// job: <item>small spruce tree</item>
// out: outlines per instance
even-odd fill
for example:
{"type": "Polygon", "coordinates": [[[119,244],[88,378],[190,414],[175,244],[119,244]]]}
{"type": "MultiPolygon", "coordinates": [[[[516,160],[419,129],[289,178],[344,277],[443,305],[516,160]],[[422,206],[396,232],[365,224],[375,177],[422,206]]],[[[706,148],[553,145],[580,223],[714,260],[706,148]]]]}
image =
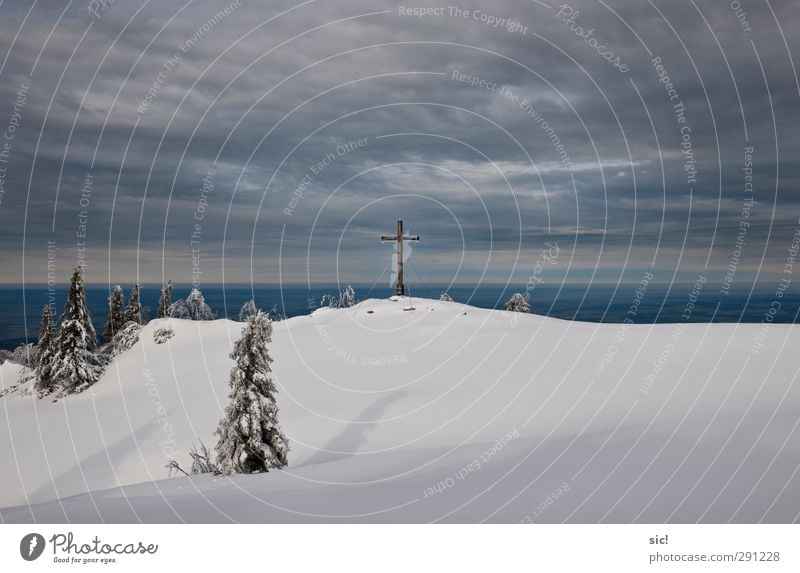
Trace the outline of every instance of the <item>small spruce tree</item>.
{"type": "Polygon", "coordinates": [[[103,337],[106,342],[110,342],[117,333],[121,331],[126,321],[125,316],[125,311],[124,294],[120,285],[116,285],[108,299],[109,309],[108,317],[103,330],[103,337]]]}
{"type": "Polygon", "coordinates": [[[140,299],[140,285],[137,281],[132,287],[130,297],[124,315],[124,322],[134,322],[138,324],[142,324],[142,309],[140,299]]]}
{"type": "Polygon", "coordinates": [[[530,311],[529,294],[527,293],[523,295],[519,293],[514,293],[511,298],[506,302],[506,311],[529,313],[530,311]]]}
{"type": "Polygon", "coordinates": [[[173,286],[171,280],[168,280],[166,284],[163,286],[156,318],[166,318],[170,316],[170,306],[172,306],[171,297],[173,286]]]}
{"type": "Polygon", "coordinates": [[[93,352],[97,344],[96,335],[86,303],[85,286],[80,268],[76,268],[72,276],[67,301],[63,312],[59,320],[60,328],[57,336],[54,340],[54,350],[49,375],[61,394],[79,393],[97,381],[102,369],[100,361],[93,352]]]}
{"type": "Polygon", "coordinates": [[[188,312],[188,317],[192,320],[200,320],[202,321],[214,319],[214,315],[210,307],[205,302],[204,296],[200,290],[194,287],[185,301],[188,312]]]}
{"type": "Polygon", "coordinates": [[[348,308],[354,306],[356,303],[356,297],[355,292],[352,286],[347,285],[347,287],[341,291],[340,304],[340,308],[348,308]]]}
{"type": "Polygon", "coordinates": [[[37,347],[34,389],[39,397],[45,396],[53,392],[55,388],[54,382],[52,376],[53,356],[54,352],[53,327],[52,315],[49,306],[45,305],[42,310],[41,321],[37,347]]]}
{"type": "Polygon", "coordinates": [[[52,337],[53,325],[52,314],[49,306],[45,305],[42,309],[41,316],[40,327],[38,335],[37,351],[35,360],[35,364],[38,366],[40,359],[52,345],[52,337]]]}
{"type": "Polygon", "coordinates": [[[185,319],[190,319],[189,314],[189,309],[187,305],[185,300],[179,298],[179,300],[171,304],[168,310],[168,316],[172,318],[185,319]]]}
{"type": "Polygon", "coordinates": [[[259,310],[256,305],[253,299],[250,299],[243,304],[240,310],[239,315],[239,322],[245,322],[257,315],[259,310]]]}
{"type": "Polygon", "coordinates": [[[220,437],[215,449],[217,469],[220,473],[228,474],[265,472],[269,470],[286,466],[289,444],[278,423],[278,409],[275,396],[278,390],[270,376],[272,360],[268,354],[267,345],[271,340],[271,324],[264,312],[258,312],[246,325],[230,356],[236,362],[230,374],[230,386],[229,403],[215,433],[220,437]]]}

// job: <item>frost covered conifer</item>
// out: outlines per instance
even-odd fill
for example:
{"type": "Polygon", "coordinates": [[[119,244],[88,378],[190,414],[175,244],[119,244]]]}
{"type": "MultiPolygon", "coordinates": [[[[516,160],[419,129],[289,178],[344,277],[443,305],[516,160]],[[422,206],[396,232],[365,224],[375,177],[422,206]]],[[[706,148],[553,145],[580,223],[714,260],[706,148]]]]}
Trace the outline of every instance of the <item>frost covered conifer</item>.
{"type": "Polygon", "coordinates": [[[342,308],[348,308],[354,306],[356,303],[356,298],[354,290],[352,286],[349,285],[341,291],[340,306],[342,308]]]}
{"type": "Polygon", "coordinates": [[[328,294],[324,295],[321,300],[321,306],[326,306],[337,309],[340,308],[348,308],[356,304],[356,296],[352,286],[349,285],[341,291],[339,298],[328,294]]]}
{"type": "Polygon", "coordinates": [[[106,342],[110,342],[117,333],[121,331],[126,321],[125,316],[125,310],[124,295],[121,287],[116,285],[108,299],[109,309],[108,317],[103,330],[103,337],[106,342]]]}
{"type": "Polygon", "coordinates": [[[196,320],[213,320],[215,317],[211,309],[206,303],[202,293],[198,288],[193,288],[185,300],[179,300],[169,306],[167,316],[174,318],[196,320]]]}
{"type": "Polygon", "coordinates": [[[326,306],[330,308],[339,308],[339,301],[336,297],[329,294],[325,294],[321,299],[320,304],[321,308],[326,306]]]}
{"type": "Polygon", "coordinates": [[[519,293],[514,293],[511,298],[506,302],[506,311],[529,313],[530,311],[529,294],[527,293],[523,295],[519,293]]]}
{"type": "Polygon", "coordinates": [[[134,322],[127,322],[121,330],[114,335],[109,350],[110,356],[114,357],[132,348],[139,340],[142,326],[134,322]]]}
{"type": "Polygon", "coordinates": [[[448,302],[454,302],[454,299],[450,296],[448,292],[442,292],[439,297],[439,301],[448,302]]]}
{"type": "Polygon", "coordinates": [[[216,430],[219,440],[215,448],[217,470],[224,474],[255,473],[286,466],[289,448],[288,441],[278,425],[278,409],[275,396],[277,389],[270,376],[272,360],[268,354],[267,345],[271,340],[272,325],[264,312],[260,312],[249,320],[230,356],[236,362],[230,374],[230,400],[216,430]]]}
{"type": "Polygon", "coordinates": [[[45,305],[42,309],[39,333],[38,332],[37,352],[35,360],[36,365],[38,365],[41,358],[52,345],[52,337],[53,325],[52,314],[49,306],[45,305]]]}
{"type": "Polygon", "coordinates": [[[126,306],[124,317],[124,322],[133,322],[137,324],[142,324],[142,309],[140,299],[140,285],[138,282],[133,285],[127,307],[126,306]]]}
{"type": "Polygon", "coordinates": [[[172,318],[185,319],[189,319],[189,310],[185,300],[181,299],[173,303],[169,307],[168,312],[168,316],[172,318]]]}
{"type": "Polygon", "coordinates": [[[13,362],[29,368],[34,368],[36,363],[37,347],[32,343],[28,343],[17,346],[13,353],[13,362]]]}
{"type": "Polygon", "coordinates": [[[163,286],[159,303],[157,314],[157,318],[166,318],[170,316],[169,309],[172,304],[171,297],[173,286],[171,280],[168,280],[166,284],[163,286]]]}
{"type": "Polygon", "coordinates": [[[60,393],[65,394],[80,392],[97,381],[101,372],[100,360],[93,353],[97,343],[96,335],[86,303],[85,286],[80,269],[76,269],[72,275],[69,292],[65,308],[59,320],[60,328],[57,336],[54,340],[54,348],[50,373],[54,385],[58,388],[60,393]]]}
{"type": "Polygon", "coordinates": [[[214,320],[214,315],[209,306],[205,302],[202,292],[198,288],[193,288],[185,302],[188,314],[188,318],[192,320],[214,320]]]}
{"type": "Polygon", "coordinates": [[[45,305],[43,308],[38,340],[36,359],[36,367],[34,388],[38,396],[44,396],[50,394],[54,390],[54,386],[51,372],[53,363],[54,348],[52,315],[49,306],[45,305]]]}
{"type": "Polygon", "coordinates": [[[259,311],[253,299],[250,299],[243,304],[240,310],[239,315],[239,322],[245,322],[257,315],[259,311]]]}

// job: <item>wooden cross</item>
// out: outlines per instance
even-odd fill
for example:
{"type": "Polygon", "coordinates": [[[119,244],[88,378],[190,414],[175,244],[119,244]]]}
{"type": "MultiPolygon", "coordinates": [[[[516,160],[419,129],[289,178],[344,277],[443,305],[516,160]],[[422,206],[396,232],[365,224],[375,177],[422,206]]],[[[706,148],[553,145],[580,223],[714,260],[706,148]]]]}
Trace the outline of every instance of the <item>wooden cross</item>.
{"type": "Polygon", "coordinates": [[[397,231],[396,235],[392,236],[385,235],[381,236],[381,241],[396,241],[397,245],[397,281],[395,291],[395,295],[404,296],[403,265],[403,241],[419,241],[420,239],[419,235],[411,236],[403,236],[403,223],[402,219],[397,219],[397,231]]]}

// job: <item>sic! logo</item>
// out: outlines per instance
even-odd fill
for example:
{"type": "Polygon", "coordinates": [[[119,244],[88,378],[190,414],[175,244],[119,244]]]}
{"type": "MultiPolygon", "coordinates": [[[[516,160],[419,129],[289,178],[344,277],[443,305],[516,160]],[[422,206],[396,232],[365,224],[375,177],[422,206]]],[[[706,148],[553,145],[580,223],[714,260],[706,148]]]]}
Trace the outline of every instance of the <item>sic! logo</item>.
{"type": "Polygon", "coordinates": [[[40,557],[45,548],[45,538],[41,535],[37,533],[30,533],[23,537],[20,543],[20,553],[22,558],[27,561],[33,561],[40,557]]]}

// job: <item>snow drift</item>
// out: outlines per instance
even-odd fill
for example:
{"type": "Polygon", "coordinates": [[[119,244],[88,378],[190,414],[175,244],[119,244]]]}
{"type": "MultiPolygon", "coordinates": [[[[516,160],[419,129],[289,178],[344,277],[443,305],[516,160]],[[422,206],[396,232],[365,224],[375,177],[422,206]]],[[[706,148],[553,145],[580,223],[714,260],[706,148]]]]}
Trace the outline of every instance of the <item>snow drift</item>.
{"type": "MultiPolygon", "coordinates": [[[[800,420],[800,388],[796,385],[800,331],[792,325],[631,325],[579,323],[431,300],[370,300],[347,309],[325,309],[274,324],[271,352],[282,427],[291,444],[287,469],[229,478],[208,475],[168,478],[166,463],[173,458],[188,469],[190,447],[200,439],[212,449],[213,434],[227,401],[231,349],[243,324],[226,320],[204,322],[160,318],[143,327],[139,343],[115,358],[98,383],[83,393],[54,402],[32,398],[27,382],[0,400],[0,516],[4,522],[205,522],[228,521],[253,522],[482,522],[793,522],[800,511],[800,448],[796,431],[800,420]]],[[[0,367],[0,381],[5,389],[17,384],[21,368],[7,362],[0,367]]]]}

